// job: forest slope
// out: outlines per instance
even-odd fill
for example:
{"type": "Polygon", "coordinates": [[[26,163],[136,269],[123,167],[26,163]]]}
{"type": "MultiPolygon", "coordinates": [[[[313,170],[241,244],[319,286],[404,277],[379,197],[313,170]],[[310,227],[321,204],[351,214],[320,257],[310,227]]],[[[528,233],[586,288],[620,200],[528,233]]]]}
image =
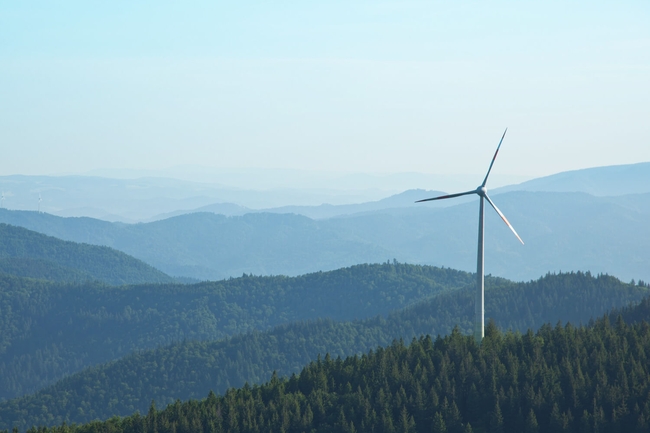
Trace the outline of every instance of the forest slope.
{"type": "MultiPolygon", "coordinates": [[[[650,364],[646,361],[650,348],[650,326],[646,320],[629,326],[621,318],[613,326],[607,316],[588,327],[543,325],[536,334],[530,330],[524,334],[501,333],[493,322],[487,326],[485,338],[480,348],[470,336],[462,336],[458,330],[443,338],[419,337],[407,346],[399,340],[389,346],[344,359],[327,356],[310,363],[298,374],[286,379],[273,375],[265,385],[232,389],[219,398],[211,392],[203,401],[176,402],[160,412],[152,404],[146,416],[137,415],[65,428],[71,433],[134,432],[186,433],[199,431],[222,432],[386,432],[437,433],[500,432],[548,433],[617,432],[642,433],[650,429],[650,364]]],[[[33,429],[29,432],[55,433],[62,430],[33,429]]]]}
{"type": "Polygon", "coordinates": [[[57,284],[0,275],[0,400],[31,392],[85,367],[118,358],[128,353],[188,339],[198,340],[217,339],[243,332],[268,329],[282,323],[328,317],[337,320],[351,320],[375,316],[406,306],[444,290],[466,286],[475,280],[471,274],[448,269],[394,264],[362,265],[325,273],[321,272],[298,277],[246,277],[191,285],[159,284],[113,287],[97,283],[75,284],[57,284]]]}
{"type": "MultiPolygon", "coordinates": [[[[221,394],[229,387],[240,387],[246,383],[262,383],[276,370],[281,376],[296,373],[307,363],[326,353],[344,357],[388,345],[395,339],[409,339],[425,334],[449,334],[456,325],[464,333],[471,333],[473,305],[471,290],[464,289],[441,293],[383,318],[379,317],[353,322],[335,322],[330,320],[284,325],[263,333],[255,332],[220,341],[206,342],[185,342],[127,356],[115,362],[85,370],[32,395],[0,403],[0,429],[16,425],[22,428],[35,424],[57,425],[63,422],[86,422],[96,418],[106,419],[114,415],[127,415],[137,411],[145,412],[152,399],[161,407],[179,399],[201,398],[211,390],[221,394]]],[[[495,319],[498,327],[525,332],[548,322],[569,321],[575,324],[584,323],[608,311],[611,306],[621,306],[638,300],[649,292],[648,286],[631,286],[608,276],[595,277],[580,273],[548,275],[534,282],[498,285],[488,289],[486,299],[486,315],[495,319]]]]}
{"type": "Polygon", "coordinates": [[[146,283],[169,283],[175,280],[151,266],[120,251],[107,247],[65,241],[20,227],[0,223],[0,273],[58,281],[80,282],[94,280],[116,285],[146,283]]]}

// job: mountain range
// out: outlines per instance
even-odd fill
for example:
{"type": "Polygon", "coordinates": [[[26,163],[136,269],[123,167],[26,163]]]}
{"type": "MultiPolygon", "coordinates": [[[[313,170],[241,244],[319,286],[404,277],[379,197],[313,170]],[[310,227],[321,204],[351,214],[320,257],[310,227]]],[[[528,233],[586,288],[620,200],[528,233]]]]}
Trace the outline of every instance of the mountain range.
{"type": "MultiPolygon", "coordinates": [[[[206,279],[221,279],[246,274],[265,275],[296,275],[322,270],[330,270],[361,263],[378,263],[392,258],[404,262],[436,265],[471,271],[475,264],[477,201],[444,208],[410,207],[392,208],[318,220],[295,214],[253,213],[230,217],[209,213],[188,214],[149,223],[133,224],[112,223],[88,218],[63,218],[36,212],[0,210],[0,221],[71,241],[107,246],[127,253],[170,275],[206,279]]],[[[510,192],[493,197],[496,203],[508,217],[526,244],[521,246],[494,212],[486,213],[486,272],[516,280],[533,279],[549,271],[578,270],[612,274],[624,279],[650,279],[650,255],[645,247],[650,241],[650,193],[612,197],[598,197],[580,193],[510,192]]]]}
{"type": "MultiPolygon", "coordinates": [[[[390,198],[397,193],[414,189],[467,190],[476,187],[471,176],[451,176],[416,173],[402,173],[387,175],[375,175],[332,173],[316,173],[286,170],[241,171],[210,169],[203,167],[179,167],[179,170],[147,171],[99,171],[80,176],[31,176],[17,175],[0,177],[0,188],[3,193],[3,207],[15,210],[39,210],[65,217],[85,216],[111,221],[131,223],[152,221],[186,213],[206,211],[234,215],[255,211],[279,213],[294,212],[313,218],[325,218],[364,211],[411,205],[408,194],[390,198]]],[[[510,191],[582,192],[597,196],[608,196],[649,193],[650,162],[570,171],[505,186],[498,178],[492,179],[493,195],[510,191]]]]}

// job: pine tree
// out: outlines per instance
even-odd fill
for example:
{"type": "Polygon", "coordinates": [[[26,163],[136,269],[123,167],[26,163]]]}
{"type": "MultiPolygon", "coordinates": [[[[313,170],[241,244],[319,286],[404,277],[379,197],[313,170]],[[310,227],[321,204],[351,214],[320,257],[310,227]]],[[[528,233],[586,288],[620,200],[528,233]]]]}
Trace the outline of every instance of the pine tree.
{"type": "Polygon", "coordinates": [[[447,433],[448,431],[444,421],[444,419],[441,413],[440,412],[436,412],[434,416],[432,429],[432,433],[447,433]]]}
{"type": "Polygon", "coordinates": [[[563,432],[563,419],[561,414],[557,403],[555,402],[553,405],[550,415],[550,420],[549,425],[550,429],[554,432],[563,432]]]}
{"type": "Polygon", "coordinates": [[[156,402],[152,400],[146,419],[146,424],[147,428],[146,429],[147,433],[158,433],[158,413],[156,409],[155,403],[156,402]]]}
{"type": "Polygon", "coordinates": [[[495,404],[495,410],[490,414],[489,431],[491,433],[504,433],[504,419],[501,410],[500,405],[498,399],[495,404]]]}
{"type": "Polygon", "coordinates": [[[393,421],[391,414],[389,410],[384,410],[381,417],[382,431],[386,433],[395,433],[395,429],[393,421]]]}
{"type": "Polygon", "coordinates": [[[409,415],[409,414],[405,406],[403,406],[401,411],[400,418],[400,433],[411,433],[415,432],[415,422],[413,416],[409,415]]]}
{"type": "MultiPolygon", "coordinates": [[[[526,419],[525,424],[525,428],[524,432],[527,433],[537,433],[539,432],[539,428],[536,416],[534,412],[531,408],[526,419]]],[[[559,430],[554,430],[554,432],[559,432],[559,430]]]]}

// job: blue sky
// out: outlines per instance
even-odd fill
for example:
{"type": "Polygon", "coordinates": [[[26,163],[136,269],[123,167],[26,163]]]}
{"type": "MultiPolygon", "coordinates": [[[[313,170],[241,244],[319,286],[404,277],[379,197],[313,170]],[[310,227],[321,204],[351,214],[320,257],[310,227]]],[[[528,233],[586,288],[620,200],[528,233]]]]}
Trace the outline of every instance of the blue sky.
{"type": "Polygon", "coordinates": [[[81,172],[102,168],[162,168],[184,163],[225,168],[275,168],[378,173],[415,172],[450,174],[484,172],[504,127],[510,128],[495,172],[532,177],[575,168],[650,161],[650,1],[598,2],[464,1],[192,2],[61,2],[4,2],[0,3],[0,139],[3,149],[0,175],[81,172]]]}

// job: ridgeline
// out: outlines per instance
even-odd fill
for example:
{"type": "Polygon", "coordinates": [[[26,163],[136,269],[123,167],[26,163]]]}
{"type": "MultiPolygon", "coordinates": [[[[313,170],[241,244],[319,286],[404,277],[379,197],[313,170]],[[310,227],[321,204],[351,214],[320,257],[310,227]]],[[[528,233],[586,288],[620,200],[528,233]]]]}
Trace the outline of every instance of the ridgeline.
{"type": "MultiPolygon", "coordinates": [[[[189,285],[175,284],[149,284],[116,287],[95,283],[56,283],[0,275],[0,399],[7,399],[33,392],[83,368],[117,359],[129,353],[185,340],[213,340],[256,330],[267,330],[280,324],[322,318],[337,320],[363,319],[404,307],[443,291],[463,287],[475,280],[471,274],[454,270],[392,263],[380,265],[361,265],[329,272],[321,272],[298,277],[262,277],[244,276],[240,278],[189,285]]],[[[488,285],[501,280],[490,279],[488,285]]]]}

